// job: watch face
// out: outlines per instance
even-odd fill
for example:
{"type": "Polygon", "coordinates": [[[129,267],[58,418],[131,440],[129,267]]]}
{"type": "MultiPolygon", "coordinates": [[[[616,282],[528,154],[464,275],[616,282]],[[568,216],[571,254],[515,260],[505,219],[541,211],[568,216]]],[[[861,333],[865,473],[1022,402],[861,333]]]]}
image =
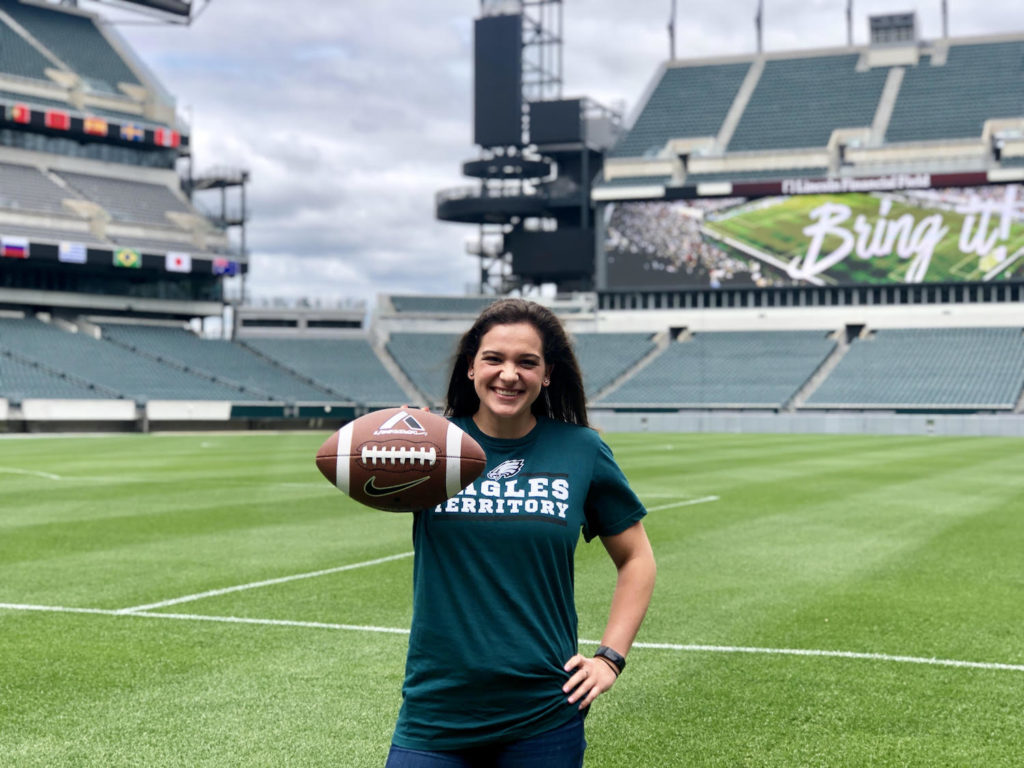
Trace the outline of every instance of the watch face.
{"type": "Polygon", "coordinates": [[[603,646],[597,649],[596,656],[601,656],[612,662],[616,666],[621,673],[625,666],[625,658],[620,654],[608,647],[603,646]]]}

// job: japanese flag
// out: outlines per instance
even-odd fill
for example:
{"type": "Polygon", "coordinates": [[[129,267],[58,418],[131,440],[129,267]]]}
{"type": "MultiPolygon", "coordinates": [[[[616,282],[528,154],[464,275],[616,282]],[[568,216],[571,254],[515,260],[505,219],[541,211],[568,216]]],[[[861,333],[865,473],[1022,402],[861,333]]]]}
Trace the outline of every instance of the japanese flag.
{"type": "Polygon", "coordinates": [[[182,252],[170,252],[166,254],[165,265],[166,270],[170,272],[188,273],[192,272],[191,254],[182,252]]]}

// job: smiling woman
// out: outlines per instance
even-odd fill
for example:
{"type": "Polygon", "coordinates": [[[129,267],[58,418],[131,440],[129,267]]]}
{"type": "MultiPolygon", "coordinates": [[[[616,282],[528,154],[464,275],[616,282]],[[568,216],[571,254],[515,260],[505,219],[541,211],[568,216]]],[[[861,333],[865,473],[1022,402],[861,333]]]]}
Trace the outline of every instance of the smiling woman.
{"type": "Polygon", "coordinates": [[[387,765],[391,768],[426,768],[430,766],[580,768],[584,754],[583,715],[596,698],[614,685],[645,614],[653,588],[655,562],[641,519],[647,513],[601,438],[588,425],[580,371],[567,334],[558,318],[544,306],[518,299],[505,299],[488,306],[460,341],[450,379],[446,415],[480,444],[487,456],[485,474],[443,504],[414,513],[413,618],[401,708],[387,765]],[[599,536],[619,574],[601,647],[592,658],[577,653],[578,624],[574,596],[574,557],[581,530],[587,542],[599,536]]]}

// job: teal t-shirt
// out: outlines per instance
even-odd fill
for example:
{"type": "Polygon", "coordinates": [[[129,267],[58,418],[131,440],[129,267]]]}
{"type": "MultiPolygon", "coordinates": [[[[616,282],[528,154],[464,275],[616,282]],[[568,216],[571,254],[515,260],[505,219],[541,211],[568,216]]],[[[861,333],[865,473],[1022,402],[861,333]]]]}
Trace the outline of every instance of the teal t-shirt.
{"type": "Polygon", "coordinates": [[[483,435],[469,416],[452,420],[481,444],[488,458],[482,476],[446,503],[414,513],[413,617],[401,708],[393,740],[398,747],[426,750],[454,750],[530,737],[567,723],[578,711],[561,689],[568,677],[562,666],[577,652],[577,618],[574,599],[574,553],[582,529],[584,539],[621,533],[647,514],[601,437],[592,429],[542,418],[523,439],[498,439],[483,435]]]}

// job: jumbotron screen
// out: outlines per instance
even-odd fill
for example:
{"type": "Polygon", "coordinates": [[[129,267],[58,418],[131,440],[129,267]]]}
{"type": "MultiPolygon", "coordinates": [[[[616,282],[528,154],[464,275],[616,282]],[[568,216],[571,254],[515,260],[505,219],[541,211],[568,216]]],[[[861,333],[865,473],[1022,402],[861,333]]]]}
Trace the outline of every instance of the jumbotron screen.
{"type": "Polygon", "coordinates": [[[783,194],[754,198],[704,198],[693,200],[611,203],[606,207],[603,252],[609,289],[659,289],[669,287],[722,287],[981,282],[997,280],[1024,280],[1024,198],[1017,184],[974,187],[823,194],[783,194]]]}

